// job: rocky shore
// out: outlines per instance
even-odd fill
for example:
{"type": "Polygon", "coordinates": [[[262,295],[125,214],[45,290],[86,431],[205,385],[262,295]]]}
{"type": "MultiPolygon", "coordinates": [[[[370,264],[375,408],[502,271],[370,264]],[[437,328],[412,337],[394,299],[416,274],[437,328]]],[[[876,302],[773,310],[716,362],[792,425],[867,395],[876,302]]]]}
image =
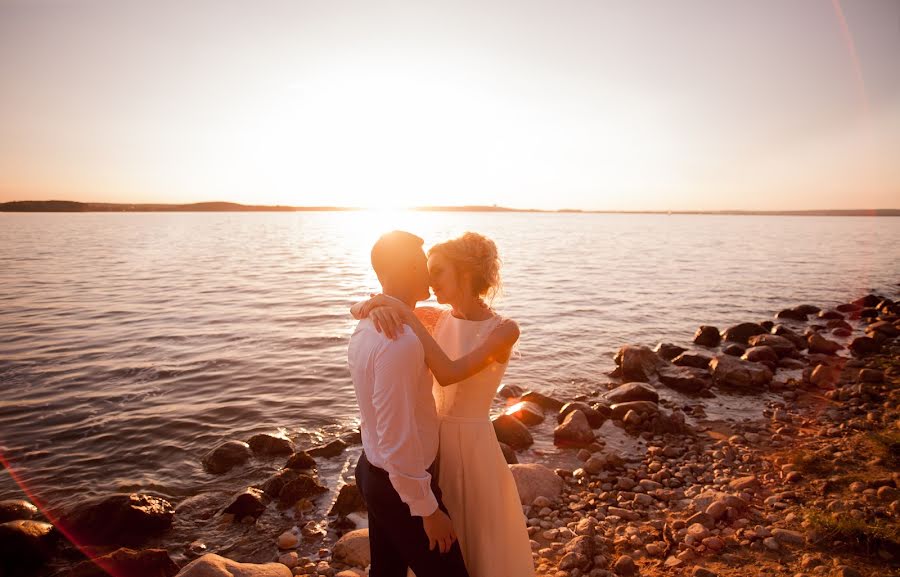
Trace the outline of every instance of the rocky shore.
{"type": "MultiPolygon", "coordinates": [[[[564,577],[687,575],[698,577],[749,575],[900,576],[900,340],[900,304],[885,296],[872,294],[827,310],[806,304],[777,312],[772,319],[724,328],[701,326],[685,344],[661,343],[654,348],[626,344],[619,350],[605,389],[566,400],[507,384],[498,391],[509,407],[493,421],[519,489],[539,576],[564,577]],[[578,466],[554,467],[539,459],[523,462],[536,435],[547,435],[578,466]],[[721,419],[736,402],[750,419],[721,419]]],[[[176,563],[165,549],[145,545],[166,538],[179,509],[165,499],[147,494],[112,495],[87,502],[50,520],[27,501],[0,501],[0,577],[46,575],[50,561],[65,558],[71,561],[59,575],[169,576],[364,576],[369,557],[364,505],[352,481],[330,490],[317,475],[317,461],[335,458],[359,443],[358,433],[301,451],[285,436],[263,434],[214,446],[202,460],[209,475],[222,475],[258,454],[284,459],[284,466],[262,484],[251,486],[216,506],[209,523],[254,526],[265,511],[278,507],[291,520],[265,552],[268,563],[245,563],[207,552],[205,543],[192,544],[189,562],[176,563]],[[325,519],[320,514],[325,496],[334,496],[325,519]]]]}

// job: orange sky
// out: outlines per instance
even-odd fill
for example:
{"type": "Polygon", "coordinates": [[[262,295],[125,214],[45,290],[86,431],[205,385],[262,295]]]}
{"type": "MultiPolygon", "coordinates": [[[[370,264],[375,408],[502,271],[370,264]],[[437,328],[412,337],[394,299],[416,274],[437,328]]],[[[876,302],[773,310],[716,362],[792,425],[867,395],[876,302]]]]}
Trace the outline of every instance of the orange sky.
{"type": "Polygon", "coordinates": [[[900,3],[893,0],[833,3],[821,0],[564,2],[516,1],[434,3],[426,2],[191,1],[0,0],[0,200],[61,199],[101,202],[186,202],[221,200],[260,204],[383,206],[493,204],[514,207],[630,210],[900,208],[900,3]]]}

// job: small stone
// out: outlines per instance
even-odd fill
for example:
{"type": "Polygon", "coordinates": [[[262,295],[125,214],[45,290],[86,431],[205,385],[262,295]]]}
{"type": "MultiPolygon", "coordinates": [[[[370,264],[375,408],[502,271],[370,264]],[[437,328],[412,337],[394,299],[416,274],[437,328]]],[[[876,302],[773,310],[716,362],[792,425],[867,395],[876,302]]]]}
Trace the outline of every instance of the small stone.
{"type": "Polygon", "coordinates": [[[632,558],[627,555],[621,555],[616,561],[613,568],[616,574],[625,577],[632,577],[638,574],[638,569],[632,558]]]}

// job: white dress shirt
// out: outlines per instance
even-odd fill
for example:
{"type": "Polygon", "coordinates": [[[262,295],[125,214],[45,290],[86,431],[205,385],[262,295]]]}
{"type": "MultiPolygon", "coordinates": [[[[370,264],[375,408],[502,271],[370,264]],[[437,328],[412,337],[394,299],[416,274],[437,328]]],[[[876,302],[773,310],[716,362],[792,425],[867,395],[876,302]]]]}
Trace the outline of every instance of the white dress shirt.
{"type": "Polygon", "coordinates": [[[432,375],[425,363],[422,345],[411,329],[404,325],[396,340],[391,340],[376,330],[371,320],[362,319],[350,339],[348,361],[361,415],[361,427],[362,442],[366,457],[371,464],[387,471],[392,485],[413,516],[429,516],[439,507],[431,488],[431,475],[426,471],[437,456],[439,423],[432,393],[432,375]]]}

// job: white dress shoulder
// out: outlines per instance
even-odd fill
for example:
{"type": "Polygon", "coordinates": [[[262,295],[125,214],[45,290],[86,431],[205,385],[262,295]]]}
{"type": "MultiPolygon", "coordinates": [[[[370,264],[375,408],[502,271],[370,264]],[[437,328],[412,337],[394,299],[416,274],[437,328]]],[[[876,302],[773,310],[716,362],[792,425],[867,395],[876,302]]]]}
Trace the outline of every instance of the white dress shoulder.
{"type": "MultiPolygon", "coordinates": [[[[453,385],[442,387],[435,380],[433,392],[440,421],[439,461],[438,478],[444,502],[452,519],[470,577],[534,577],[535,570],[526,522],[515,482],[503,455],[490,419],[491,405],[508,364],[495,362],[478,373],[453,385]]],[[[449,310],[442,313],[435,326],[434,338],[450,359],[460,358],[475,349],[503,320],[497,316],[479,322],[455,318],[449,310]]]]}

